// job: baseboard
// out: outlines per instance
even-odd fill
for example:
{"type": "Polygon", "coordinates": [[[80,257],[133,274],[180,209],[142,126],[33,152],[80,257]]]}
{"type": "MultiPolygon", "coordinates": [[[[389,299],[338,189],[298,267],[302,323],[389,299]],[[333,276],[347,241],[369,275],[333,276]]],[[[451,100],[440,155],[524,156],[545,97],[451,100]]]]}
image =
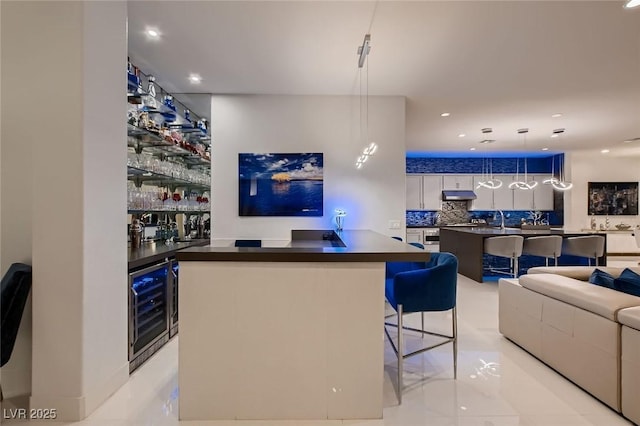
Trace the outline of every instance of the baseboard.
{"type": "Polygon", "coordinates": [[[98,387],[87,391],[86,395],[78,397],[59,397],[37,396],[31,396],[30,401],[30,409],[56,409],[56,421],[81,421],[94,411],[124,384],[128,381],[129,375],[129,365],[126,361],[112,376],[110,380],[98,387]]]}

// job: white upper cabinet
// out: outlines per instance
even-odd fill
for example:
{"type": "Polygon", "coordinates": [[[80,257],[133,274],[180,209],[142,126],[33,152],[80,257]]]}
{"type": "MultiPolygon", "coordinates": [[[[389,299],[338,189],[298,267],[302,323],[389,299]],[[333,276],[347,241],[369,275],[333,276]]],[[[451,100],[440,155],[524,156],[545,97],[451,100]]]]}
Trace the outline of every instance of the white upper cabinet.
{"type": "Polygon", "coordinates": [[[438,175],[423,175],[423,210],[441,210],[442,184],[442,176],[438,175]]]}
{"type": "MultiPolygon", "coordinates": [[[[534,210],[534,204],[533,202],[535,189],[532,190],[530,189],[525,190],[519,189],[512,190],[513,194],[513,210],[534,210]]],[[[524,174],[514,176],[514,181],[517,180],[524,181],[524,174]]],[[[530,175],[527,176],[528,181],[532,181],[534,177],[530,175]]],[[[540,184],[538,182],[538,187],[540,184]]]]}
{"type": "Polygon", "coordinates": [[[535,175],[534,178],[539,184],[534,190],[534,198],[533,202],[534,206],[534,210],[554,210],[554,194],[552,185],[545,184],[541,183],[550,176],[548,175],[535,175]]]}
{"type": "Polygon", "coordinates": [[[442,175],[412,175],[408,174],[406,177],[406,210],[441,210],[442,175]]]}
{"type": "Polygon", "coordinates": [[[443,190],[473,190],[473,175],[443,175],[443,190]]]}
{"type": "Polygon", "coordinates": [[[499,210],[514,210],[514,191],[509,188],[509,184],[513,182],[513,175],[494,175],[494,177],[502,181],[502,185],[500,188],[493,190],[494,204],[494,209],[499,210]]]}
{"type": "MultiPolygon", "coordinates": [[[[549,176],[541,175],[529,175],[528,178],[539,183],[533,190],[514,190],[514,210],[553,210],[553,189],[551,185],[546,185],[541,182],[549,176]]],[[[519,175],[521,179],[524,179],[523,175],[519,175]]]]}
{"type": "Polygon", "coordinates": [[[406,175],[406,210],[422,210],[422,175],[406,175]]]}
{"type": "Polygon", "coordinates": [[[478,186],[479,182],[488,180],[487,176],[483,175],[473,175],[473,190],[476,194],[477,198],[471,202],[470,210],[494,210],[494,190],[486,187],[478,186]]]}

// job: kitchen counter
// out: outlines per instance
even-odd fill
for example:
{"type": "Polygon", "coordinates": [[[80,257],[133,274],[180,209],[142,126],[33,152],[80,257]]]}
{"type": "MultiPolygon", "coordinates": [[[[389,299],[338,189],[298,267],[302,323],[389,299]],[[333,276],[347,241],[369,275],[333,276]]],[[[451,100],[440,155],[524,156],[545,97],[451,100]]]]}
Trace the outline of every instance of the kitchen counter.
{"type": "Polygon", "coordinates": [[[378,233],[366,230],[344,230],[339,232],[329,231],[312,231],[317,234],[309,234],[310,231],[292,231],[292,238],[290,244],[286,247],[193,247],[180,251],[176,256],[179,261],[227,261],[250,262],[375,262],[398,261],[429,261],[429,254],[425,251],[378,233]],[[331,239],[323,239],[323,234],[331,233],[331,239]]]}
{"type": "MultiPolygon", "coordinates": [[[[541,230],[525,230],[518,228],[507,228],[503,229],[488,227],[446,227],[440,229],[440,251],[453,253],[459,260],[459,273],[479,282],[483,282],[484,270],[484,238],[508,235],[520,235],[526,238],[545,235],[578,236],[595,234],[591,231],[573,231],[556,228],[541,230]]],[[[606,242],[607,234],[599,234],[605,236],[605,255],[599,259],[599,265],[605,266],[607,249],[606,242]]],[[[569,265],[576,258],[559,258],[560,264],[569,265]]]]}
{"type": "Polygon", "coordinates": [[[160,261],[168,257],[174,256],[177,251],[191,247],[201,246],[210,244],[210,239],[193,239],[189,241],[177,242],[171,244],[167,244],[163,241],[144,242],[140,248],[133,249],[128,245],[128,267],[129,271],[160,261]]]}

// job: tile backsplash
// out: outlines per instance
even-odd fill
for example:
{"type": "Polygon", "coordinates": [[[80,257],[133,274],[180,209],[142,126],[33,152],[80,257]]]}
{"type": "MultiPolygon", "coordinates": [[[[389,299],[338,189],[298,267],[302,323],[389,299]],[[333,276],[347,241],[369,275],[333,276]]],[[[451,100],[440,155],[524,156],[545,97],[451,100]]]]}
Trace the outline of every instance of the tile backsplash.
{"type": "MultiPolygon", "coordinates": [[[[484,219],[489,225],[499,225],[500,221],[499,217],[494,220],[495,211],[467,211],[463,219],[456,222],[444,222],[441,217],[442,212],[436,211],[406,211],[406,224],[411,227],[420,226],[428,227],[448,223],[462,223],[471,221],[474,219],[484,219]]],[[[505,211],[505,226],[516,226],[520,224],[522,219],[529,221],[531,220],[530,211],[521,211],[505,211]]],[[[558,213],[551,211],[544,211],[543,218],[548,221],[550,225],[561,226],[562,220],[558,213]]],[[[462,213],[458,216],[453,216],[457,219],[463,218],[462,213]]]]}
{"type": "Polygon", "coordinates": [[[437,222],[438,225],[445,225],[452,224],[467,223],[470,221],[468,207],[468,201],[443,201],[441,204],[441,210],[437,222]]]}

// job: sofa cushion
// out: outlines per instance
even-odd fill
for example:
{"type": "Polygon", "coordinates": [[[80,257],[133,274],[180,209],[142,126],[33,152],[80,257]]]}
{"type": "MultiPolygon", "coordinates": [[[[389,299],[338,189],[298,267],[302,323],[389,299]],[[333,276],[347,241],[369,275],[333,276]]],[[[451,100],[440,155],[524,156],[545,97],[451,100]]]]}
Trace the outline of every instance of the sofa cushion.
{"type": "Polygon", "coordinates": [[[640,296],[640,274],[637,273],[627,268],[623,271],[619,277],[614,280],[614,289],[630,294],[637,296],[640,296]]]}
{"type": "Polygon", "coordinates": [[[637,307],[634,307],[621,310],[618,314],[618,321],[622,324],[640,331],[640,306],[637,307]]]}
{"type": "Polygon", "coordinates": [[[607,288],[614,289],[614,282],[615,278],[610,274],[606,272],[599,269],[595,269],[591,275],[588,281],[590,283],[601,286],[607,288]]]}
{"type": "Polygon", "coordinates": [[[634,296],[567,277],[553,274],[528,274],[520,277],[519,281],[522,286],[531,290],[597,314],[616,322],[617,312],[621,309],[640,305],[640,297],[634,296]]]}

